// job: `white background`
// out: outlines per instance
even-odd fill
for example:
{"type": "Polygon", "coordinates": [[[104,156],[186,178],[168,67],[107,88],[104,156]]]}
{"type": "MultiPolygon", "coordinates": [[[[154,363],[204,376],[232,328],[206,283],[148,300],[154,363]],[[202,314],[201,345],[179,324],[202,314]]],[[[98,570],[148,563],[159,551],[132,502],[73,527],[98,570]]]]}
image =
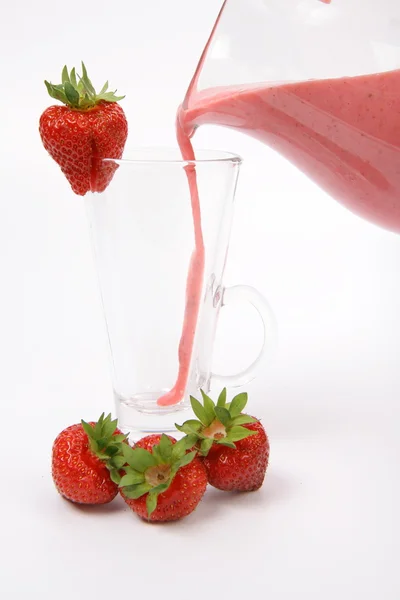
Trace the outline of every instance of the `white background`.
{"type": "MultiPolygon", "coordinates": [[[[82,200],[74,196],[59,170],[42,149],[38,133],[38,118],[49,102],[42,80],[58,81],[62,65],[76,66],[83,57],[94,82],[100,86],[106,78],[127,96],[123,104],[130,126],[130,145],[174,145],[174,116],[219,7],[219,0],[184,0],[55,2],[23,0],[2,5],[0,27],[2,86],[0,97],[0,196],[2,207],[0,223],[2,448],[0,488],[0,596],[9,600],[36,597],[51,599],[148,595],[179,599],[223,595],[241,599],[255,593],[272,600],[398,599],[400,590],[397,568],[399,555],[400,343],[400,239],[354,217],[262,145],[233,132],[205,126],[197,135],[196,146],[238,151],[244,158],[226,283],[249,283],[259,288],[273,305],[280,328],[280,351],[276,361],[249,389],[253,413],[262,417],[271,439],[271,463],[264,488],[254,495],[232,496],[211,490],[194,515],[180,523],[163,527],[144,525],[119,501],[99,510],[80,509],[65,503],[54,490],[50,474],[51,443],[60,429],[83,418],[94,419],[103,410],[113,410],[106,343],[82,200]]],[[[253,313],[239,315],[227,310],[221,322],[215,368],[228,372],[246,365],[260,342],[253,313]]]]}

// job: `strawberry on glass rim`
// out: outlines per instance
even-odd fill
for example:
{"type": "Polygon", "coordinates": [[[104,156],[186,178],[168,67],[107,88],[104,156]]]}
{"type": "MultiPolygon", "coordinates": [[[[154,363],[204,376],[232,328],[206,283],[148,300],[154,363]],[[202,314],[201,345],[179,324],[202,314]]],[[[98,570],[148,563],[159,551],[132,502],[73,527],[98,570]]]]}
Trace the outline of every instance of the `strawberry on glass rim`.
{"type": "Polygon", "coordinates": [[[62,83],[57,85],[45,81],[48,92],[51,97],[62,102],[64,106],[54,105],[47,108],[40,117],[39,131],[44,147],[61,168],[75,193],[82,196],[89,192],[103,192],[110,182],[117,167],[113,161],[103,163],[104,158],[117,159],[122,157],[128,131],[127,121],[123,110],[117,102],[125,96],[116,96],[116,91],[108,91],[108,81],[97,94],[82,61],[82,75],[78,75],[74,68],[69,72],[65,65],[62,71],[62,83]]]}

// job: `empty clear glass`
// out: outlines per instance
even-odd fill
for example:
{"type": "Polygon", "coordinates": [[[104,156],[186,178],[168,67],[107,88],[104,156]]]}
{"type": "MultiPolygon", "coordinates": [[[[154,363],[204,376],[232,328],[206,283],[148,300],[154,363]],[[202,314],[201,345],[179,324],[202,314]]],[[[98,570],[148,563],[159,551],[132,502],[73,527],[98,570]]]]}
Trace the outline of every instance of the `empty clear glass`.
{"type": "Polygon", "coordinates": [[[233,212],[235,191],[241,160],[238,156],[224,153],[198,152],[196,161],[183,161],[178,150],[142,150],[130,153],[130,159],[107,160],[116,173],[105,193],[87,195],[86,202],[110,346],[114,393],[120,426],[134,436],[142,432],[169,431],[176,421],[187,417],[175,413],[189,409],[189,394],[197,394],[200,387],[207,391],[213,379],[222,385],[243,385],[252,379],[259,364],[274,348],[275,334],[274,317],[267,303],[257,291],[247,286],[223,287],[223,278],[228,249],[233,212]],[[264,330],[264,343],[261,353],[249,368],[235,376],[223,377],[212,374],[212,356],[219,312],[230,301],[250,302],[259,312],[264,330]],[[192,259],[195,241],[190,194],[187,175],[190,169],[196,174],[204,245],[204,271],[198,273],[192,259]],[[188,271],[192,278],[200,277],[198,313],[193,313],[187,302],[188,271]],[[179,373],[183,391],[162,405],[165,394],[174,389],[179,373]],[[192,322],[188,329],[187,323],[191,313],[192,322]],[[187,349],[182,355],[182,343],[187,349]]]}

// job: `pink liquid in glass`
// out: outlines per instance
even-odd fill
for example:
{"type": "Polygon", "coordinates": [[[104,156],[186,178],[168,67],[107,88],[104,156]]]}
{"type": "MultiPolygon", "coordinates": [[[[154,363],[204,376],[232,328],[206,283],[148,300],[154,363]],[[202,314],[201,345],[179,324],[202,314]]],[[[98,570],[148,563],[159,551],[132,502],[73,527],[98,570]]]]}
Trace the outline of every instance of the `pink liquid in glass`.
{"type": "MultiPolygon", "coordinates": [[[[157,403],[161,406],[171,406],[177,404],[183,399],[188,379],[200,306],[204,272],[205,252],[202,232],[200,204],[196,173],[194,165],[189,164],[185,167],[190,192],[194,235],[194,249],[190,260],[186,288],[186,300],[183,327],[178,351],[179,367],[177,379],[172,389],[158,399],[157,403]]],[[[183,159],[189,161],[195,160],[195,156],[190,139],[184,132],[178,118],[177,123],[177,137],[183,159]]]]}

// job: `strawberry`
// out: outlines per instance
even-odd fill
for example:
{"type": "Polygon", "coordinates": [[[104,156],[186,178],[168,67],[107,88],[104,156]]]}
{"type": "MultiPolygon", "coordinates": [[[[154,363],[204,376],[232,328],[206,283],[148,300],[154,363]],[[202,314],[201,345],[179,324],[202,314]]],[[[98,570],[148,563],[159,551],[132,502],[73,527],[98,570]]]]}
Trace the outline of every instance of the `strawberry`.
{"type": "Polygon", "coordinates": [[[104,85],[99,94],[97,94],[89,78],[84,64],[82,62],[82,76],[77,76],[74,67],[69,74],[66,65],[62,72],[62,84],[54,85],[45,81],[48,92],[51,97],[64,103],[66,106],[51,106],[44,111],[40,118],[39,131],[44,147],[59,165],[67,178],[74,192],[79,195],[85,195],[88,191],[102,192],[110,182],[117,167],[114,161],[101,161],[106,158],[121,159],[127,135],[128,129],[124,111],[117,102],[123,98],[108,90],[108,82],[104,85]]]}
{"type": "Polygon", "coordinates": [[[225,491],[252,491],[260,488],[264,480],[269,458],[269,440],[262,424],[256,419],[242,412],[246,405],[248,398],[247,393],[242,393],[234,397],[230,403],[226,403],[226,388],[221,393],[216,405],[201,389],[203,404],[191,396],[191,403],[193,411],[199,420],[194,419],[186,421],[182,426],[176,425],[177,429],[187,435],[188,443],[195,437],[196,441],[195,445],[202,459],[208,475],[208,481],[212,486],[225,491]]]}
{"type": "Polygon", "coordinates": [[[207,485],[207,475],[203,464],[196,456],[196,451],[187,453],[188,447],[193,445],[195,439],[188,436],[178,442],[174,438],[164,435],[149,435],[138,442],[133,449],[123,444],[123,454],[129,466],[124,467],[125,474],[120,481],[121,494],[128,506],[143,519],[153,522],[161,522],[174,521],[189,515],[196,508],[203,496],[207,485]]]}
{"type": "Polygon", "coordinates": [[[117,420],[111,421],[111,414],[104,418],[104,412],[96,423],[87,423],[83,421],[79,424],[72,425],[61,432],[54,441],[52,452],[52,477],[58,492],[67,499],[73,502],[84,504],[105,504],[114,499],[118,492],[118,483],[120,479],[119,470],[125,463],[121,449],[122,443],[127,438],[117,428],[117,420]]]}

